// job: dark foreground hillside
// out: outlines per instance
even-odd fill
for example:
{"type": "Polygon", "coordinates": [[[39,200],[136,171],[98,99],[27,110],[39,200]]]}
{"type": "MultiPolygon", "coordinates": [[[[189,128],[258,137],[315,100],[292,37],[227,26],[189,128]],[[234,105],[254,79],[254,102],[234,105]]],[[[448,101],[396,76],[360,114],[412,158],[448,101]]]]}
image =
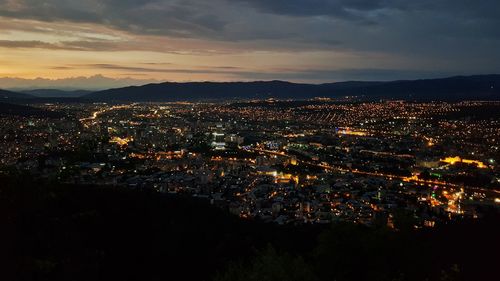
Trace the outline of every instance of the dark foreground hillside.
{"type": "Polygon", "coordinates": [[[0,102],[0,116],[11,116],[28,117],[51,118],[62,118],[66,116],[63,113],[45,110],[29,106],[0,102]]]}
{"type": "Polygon", "coordinates": [[[282,227],[237,219],[203,202],[188,198],[168,196],[146,191],[138,191],[101,187],[67,186],[0,177],[0,280],[396,280],[493,280],[497,271],[500,232],[498,219],[493,217],[474,222],[460,222],[425,231],[404,230],[395,233],[382,227],[372,229],[349,224],[323,226],[282,227]]]}

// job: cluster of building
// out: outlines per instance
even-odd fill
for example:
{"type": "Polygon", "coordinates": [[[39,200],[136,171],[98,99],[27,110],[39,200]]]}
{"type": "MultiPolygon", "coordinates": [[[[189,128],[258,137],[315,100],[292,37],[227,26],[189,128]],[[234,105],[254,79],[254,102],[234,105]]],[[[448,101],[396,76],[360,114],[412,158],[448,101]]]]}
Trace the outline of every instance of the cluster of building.
{"type": "Polygon", "coordinates": [[[402,215],[416,227],[433,226],[439,222],[466,217],[476,218],[500,210],[500,170],[497,163],[500,159],[500,122],[498,116],[480,114],[484,108],[500,108],[500,102],[468,102],[452,103],[438,102],[420,103],[397,101],[355,102],[324,100],[292,101],[260,100],[222,103],[179,103],[110,105],[106,104],[45,104],[40,107],[65,113],[68,117],[59,119],[9,116],[1,116],[0,161],[2,173],[25,173],[66,183],[110,185],[187,195],[202,198],[238,216],[283,224],[328,223],[335,221],[350,221],[369,225],[384,224],[397,228],[402,215]]]}

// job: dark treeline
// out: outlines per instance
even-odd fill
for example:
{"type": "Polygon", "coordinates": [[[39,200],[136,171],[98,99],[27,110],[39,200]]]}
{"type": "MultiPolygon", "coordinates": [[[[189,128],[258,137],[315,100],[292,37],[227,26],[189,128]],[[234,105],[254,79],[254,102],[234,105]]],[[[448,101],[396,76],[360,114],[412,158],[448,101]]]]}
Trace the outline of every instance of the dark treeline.
{"type": "Polygon", "coordinates": [[[382,226],[371,228],[345,223],[328,226],[281,226],[241,220],[205,202],[188,197],[164,195],[152,192],[107,187],[62,185],[38,182],[23,178],[0,177],[0,280],[7,280],[409,280],[492,280],[497,272],[500,230],[498,217],[485,218],[478,221],[461,221],[431,229],[417,231],[409,229],[403,215],[395,222],[401,231],[391,231],[382,226]]]}
{"type": "Polygon", "coordinates": [[[28,117],[51,118],[61,118],[65,117],[65,113],[50,111],[37,108],[29,106],[13,104],[8,103],[0,102],[0,116],[13,116],[28,117]]]}

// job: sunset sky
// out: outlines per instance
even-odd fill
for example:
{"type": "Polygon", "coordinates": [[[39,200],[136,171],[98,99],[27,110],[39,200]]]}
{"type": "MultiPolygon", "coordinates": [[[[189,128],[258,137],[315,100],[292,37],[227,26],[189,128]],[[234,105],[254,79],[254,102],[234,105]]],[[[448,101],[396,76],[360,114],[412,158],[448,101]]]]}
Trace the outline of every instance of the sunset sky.
{"type": "Polygon", "coordinates": [[[354,80],[384,80],[426,78],[466,74],[500,73],[500,0],[422,0],[418,1],[398,0],[181,0],[0,0],[0,77],[12,77],[32,79],[38,77],[56,79],[100,74],[112,78],[131,78],[140,80],[183,81],[207,80],[222,81],[275,79],[317,83],[329,81],[354,80]]]}

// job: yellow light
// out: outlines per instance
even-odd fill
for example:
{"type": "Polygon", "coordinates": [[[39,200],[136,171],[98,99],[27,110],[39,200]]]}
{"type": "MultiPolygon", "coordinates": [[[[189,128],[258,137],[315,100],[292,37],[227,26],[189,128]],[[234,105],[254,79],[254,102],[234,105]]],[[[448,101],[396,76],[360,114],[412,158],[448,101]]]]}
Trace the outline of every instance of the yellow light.
{"type": "Polygon", "coordinates": [[[444,159],[439,160],[446,163],[447,163],[451,165],[458,163],[475,164],[478,168],[487,168],[487,164],[486,166],[483,162],[475,160],[463,159],[461,157],[458,156],[454,157],[448,157],[444,159]]]}
{"type": "Polygon", "coordinates": [[[133,138],[126,138],[114,137],[108,142],[113,143],[115,143],[119,145],[119,146],[123,146],[128,145],[128,143],[133,141],[133,138]]]}

